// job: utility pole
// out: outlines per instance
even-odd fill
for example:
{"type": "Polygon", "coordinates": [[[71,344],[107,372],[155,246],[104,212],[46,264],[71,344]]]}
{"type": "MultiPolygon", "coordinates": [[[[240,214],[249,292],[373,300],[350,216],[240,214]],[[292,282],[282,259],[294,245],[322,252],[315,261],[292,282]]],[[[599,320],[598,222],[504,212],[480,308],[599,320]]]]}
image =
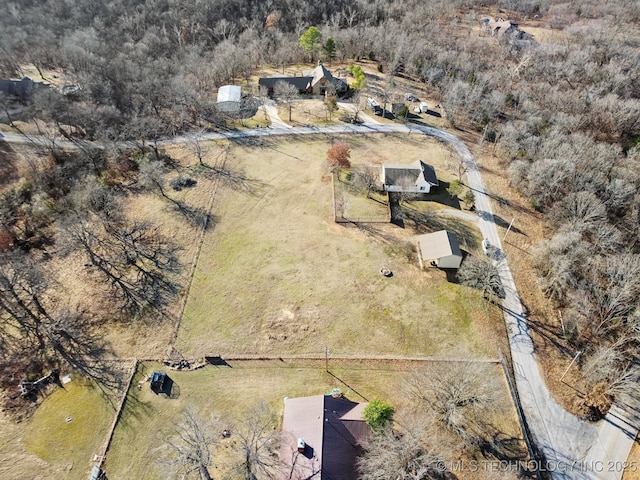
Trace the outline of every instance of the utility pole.
{"type": "Polygon", "coordinates": [[[508,227],[508,228],[503,237],[503,243],[505,240],[507,235],[512,227],[513,223],[514,223],[515,217],[513,217],[508,227]]]}
{"type": "Polygon", "coordinates": [[[329,353],[328,347],[325,347],[325,366],[326,372],[329,372],[328,367],[328,361],[329,353]]]}
{"type": "Polygon", "coordinates": [[[578,357],[579,355],[583,353],[582,351],[578,351],[569,365],[563,374],[560,379],[561,382],[566,375],[571,367],[574,363],[578,357]]]}

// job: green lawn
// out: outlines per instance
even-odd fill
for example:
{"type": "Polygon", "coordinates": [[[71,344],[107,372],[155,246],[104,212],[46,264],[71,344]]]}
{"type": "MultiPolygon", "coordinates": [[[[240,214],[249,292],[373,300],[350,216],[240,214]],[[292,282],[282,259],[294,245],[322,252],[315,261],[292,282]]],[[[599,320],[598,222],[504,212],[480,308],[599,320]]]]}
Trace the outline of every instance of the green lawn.
{"type": "Polygon", "coordinates": [[[100,389],[92,382],[75,375],[73,381],[54,391],[40,406],[29,421],[25,434],[25,443],[28,450],[46,462],[55,466],[65,466],[65,476],[55,478],[76,479],[87,479],[93,457],[104,443],[108,429],[112,422],[115,411],[100,389]]]}

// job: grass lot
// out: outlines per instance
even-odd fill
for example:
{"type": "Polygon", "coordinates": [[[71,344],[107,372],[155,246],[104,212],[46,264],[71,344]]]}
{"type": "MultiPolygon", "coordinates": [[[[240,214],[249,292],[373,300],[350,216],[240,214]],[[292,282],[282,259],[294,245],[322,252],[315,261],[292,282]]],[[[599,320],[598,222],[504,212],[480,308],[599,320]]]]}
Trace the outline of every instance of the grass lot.
{"type": "Polygon", "coordinates": [[[337,112],[333,113],[331,122],[327,113],[323,101],[320,97],[303,96],[300,100],[294,102],[291,113],[291,121],[289,121],[289,116],[288,107],[282,104],[278,105],[278,113],[281,119],[286,123],[292,126],[319,126],[328,125],[336,123],[341,114],[337,112]]]}
{"type": "MultiPolygon", "coordinates": [[[[182,321],[176,348],[186,356],[237,353],[319,353],[327,344],[335,353],[356,354],[436,354],[455,346],[494,357],[498,338],[505,333],[499,312],[487,306],[476,292],[446,281],[441,271],[420,271],[411,253],[415,231],[390,225],[339,226],[333,222],[330,176],[324,161],[329,142],[323,138],[254,144],[250,147],[233,146],[226,165],[242,182],[220,187],[213,209],[218,224],[206,234],[182,321]],[[380,266],[388,266],[395,274],[388,280],[379,274],[380,266]]],[[[436,171],[443,171],[447,151],[440,144],[424,137],[347,137],[353,149],[352,162],[392,161],[396,163],[409,163],[420,157],[436,165],[436,171]]]]}
{"type": "MultiPolygon", "coordinates": [[[[402,406],[402,380],[407,371],[416,367],[412,364],[389,364],[379,363],[375,365],[333,360],[328,366],[335,377],[325,372],[324,362],[300,361],[249,361],[231,362],[229,367],[210,366],[190,372],[168,372],[181,394],[175,400],[153,394],[146,382],[139,389],[135,386],[160,365],[154,364],[142,364],[134,381],[106,460],[105,469],[110,479],[134,478],[147,480],[167,478],[167,474],[157,462],[158,448],[172,431],[172,424],[178,421],[185,406],[190,405],[206,417],[213,412],[219,412],[224,423],[228,424],[233,436],[235,421],[255,405],[265,401],[282,417],[284,396],[290,397],[323,394],[338,386],[353,401],[382,397],[396,406],[402,406]]],[[[521,436],[505,383],[503,396],[506,401],[496,410],[495,426],[508,435],[517,438],[521,436]]],[[[213,478],[232,479],[223,465],[211,471],[213,478]]],[[[495,365],[496,375],[502,375],[501,367],[495,365]]],[[[219,452],[213,459],[220,460],[219,452]]]]}
{"type": "MultiPolygon", "coordinates": [[[[72,382],[54,391],[40,406],[29,420],[24,433],[24,443],[28,451],[47,463],[48,467],[58,472],[52,477],[59,479],[87,479],[93,455],[97,453],[105,440],[108,429],[113,419],[114,409],[104,396],[102,391],[93,383],[76,376],[72,382]]],[[[4,478],[17,478],[13,477],[0,475],[4,478]]]]}
{"type": "Polygon", "coordinates": [[[380,222],[389,222],[390,216],[387,195],[372,190],[367,198],[366,192],[357,183],[356,173],[349,169],[336,172],[333,179],[335,192],[336,212],[336,216],[342,218],[354,221],[358,219],[363,219],[359,221],[380,222]]]}

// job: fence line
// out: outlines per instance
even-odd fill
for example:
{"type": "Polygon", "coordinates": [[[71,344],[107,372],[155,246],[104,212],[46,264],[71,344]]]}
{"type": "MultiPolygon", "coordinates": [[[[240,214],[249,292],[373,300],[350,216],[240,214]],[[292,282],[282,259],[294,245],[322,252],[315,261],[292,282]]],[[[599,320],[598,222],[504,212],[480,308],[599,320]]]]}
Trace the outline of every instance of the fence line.
{"type": "Polygon", "coordinates": [[[136,373],[139,363],[137,359],[134,359],[130,375],[125,387],[112,424],[108,433],[104,444],[99,456],[99,464],[97,465],[102,471],[107,452],[111,444],[115,430],[120,419],[128,394],[130,388],[136,373]]]}
{"type": "MultiPolygon", "coordinates": [[[[526,421],[517,390],[512,379],[510,370],[502,353],[501,349],[498,349],[500,360],[505,376],[507,380],[510,392],[515,405],[517,414],[526,445],[531,459],[534,460],[537,465],[540,465],[538,452],[535,448],[531,438],[529,429],[526,421]]],[[[535,472],[537,480],[542,480],[541,471],[536,467],[535,472]]]]}
{"type": "MultiPolygon", "coordinates": [[[[331,354],[327,357],[331,360],[374,361],[395,361],[428,362],[475,363],[491,363],[496,364],[500,363],[500,358],[460,358],[448,357],[426,356],[375,355],[351,355],[331,354]]],[[[301,360],[326,361],[326,356],[322,352],[315,354],[285,354],[281,355],[269,354],[242,354],[214,355],[204,357],[206,358],[218,358],[225,361],[240,361],[263,360],[267,361],[278,360],[301,360]]]]}
{"type": "MultiPolygon", "coordinates": [[[[220,180],[220,175],[215,178],[211,195],[207,204],[205,220],[201,228],[195,253],[191,263],[187,286],[185,290],[183,298],[181,300],[176,323],[169,342],[166,354],[168,358],[171,354],[176,341],[189,294],[191,288],[197,265],[204,241],[205,234],[208,227],[210,217],[220,180]]],[[[223,153],[221,160],[215,168],[223,169],[227,158],[228,148],[228,143],[223,153]]]]}

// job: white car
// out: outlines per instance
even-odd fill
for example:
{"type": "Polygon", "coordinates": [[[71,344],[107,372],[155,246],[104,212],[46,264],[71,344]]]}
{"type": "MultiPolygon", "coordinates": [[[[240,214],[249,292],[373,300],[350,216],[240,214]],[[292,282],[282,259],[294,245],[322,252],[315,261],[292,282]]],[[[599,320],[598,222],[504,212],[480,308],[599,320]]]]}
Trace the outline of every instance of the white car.
{"type": "Polygon", "coordinates": [[[481,244],[483,252],[487,255],[491,255],[493,253],[494,249],[494,248],[491,244],[487,238],[484,238],[481,244]]]}

